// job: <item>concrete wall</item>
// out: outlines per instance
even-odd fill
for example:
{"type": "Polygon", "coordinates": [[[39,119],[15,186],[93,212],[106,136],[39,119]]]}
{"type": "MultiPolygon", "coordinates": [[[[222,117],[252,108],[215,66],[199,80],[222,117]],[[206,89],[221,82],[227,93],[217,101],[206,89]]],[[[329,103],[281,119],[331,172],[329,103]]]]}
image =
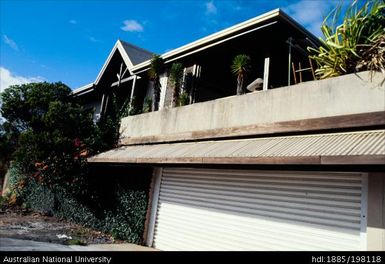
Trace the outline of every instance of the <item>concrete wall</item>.
{"type": "Polygon", "coordinates": [[[368,182],[368,203],[367,226],[367,246],[368,250],[377,251],[385,251],[385,173],[369,173],[368,182]]]}
{"type": "Polygon", "coordinates": [[[380,84],[383,79],[381,74],[374,75],[371,82],[369,72],[358,73],[320,81],[307,82],[296,85],[265,91],[261,91],[238,96],[233,96],[196,104],[128,117],[122,119],[121,128],[121,138],[131,138],[169,135],[194,131],[202,131],[252,125],[326,117],[385,111],[385,83],[380,84]]]}

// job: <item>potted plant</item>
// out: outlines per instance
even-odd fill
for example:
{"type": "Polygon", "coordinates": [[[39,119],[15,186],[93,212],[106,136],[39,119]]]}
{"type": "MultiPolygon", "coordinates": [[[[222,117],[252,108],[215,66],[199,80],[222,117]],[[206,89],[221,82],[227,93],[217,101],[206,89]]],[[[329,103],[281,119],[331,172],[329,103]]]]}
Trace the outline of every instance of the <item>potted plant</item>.
{"type": "Polygon", "coordinates": [[[150,77],[153,82],[153,90],[152,107],[152,111],[156,111],[159,109],[160,93],[161,86],[159,77],[162,72],[164,69],[164,60],[158,55],[154,54],[151,59],[149,74],[150,77]]]}
{"type": "Polygon", "coordinates": [[[180,92],[180,88],[182,83],[183,73],[183,65],[180,63],[173,63],[170,70],[170,80],[174,87],[173,91],[173,95],[172,106],[174,107],[177,105],[180,92]]]}
{"type": "Polygon", "coordinates": [[[233,74],[237,76],[237,88],[236,93],[237,95],[241,95],[245,93],[245,80],[247,76],[247,74],[250,70],[250,62],[251,60],[249,56],[244,54],[239,54],[241,55],[238,55],[234,58],[231,66],[231,70],[233,74]]]}

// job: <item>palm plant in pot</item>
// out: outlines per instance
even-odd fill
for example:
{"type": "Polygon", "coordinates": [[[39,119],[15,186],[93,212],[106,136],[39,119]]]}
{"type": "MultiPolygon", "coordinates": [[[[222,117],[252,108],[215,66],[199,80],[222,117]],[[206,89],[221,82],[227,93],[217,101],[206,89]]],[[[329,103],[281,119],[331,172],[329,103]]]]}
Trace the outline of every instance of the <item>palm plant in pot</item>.
{"type": "Polygon", "coordinates": [[[170,70],[170,80],[172,83],[174,87],[173,94],[172,106],[175,107],[177,104],[180,92],[181,84],[182,84],[183,72],[183,65],[180,63],[173,63],[170,70]]]}
{"type": "Polygon", "coordinates": [[[239,54],[234,58],[231,66],[231,70],[233,74],[237,76],[237,88],[236,93],[237,95],[241,95],[245,93],[245,79],[247,78],[247,74],[250,70],[251,66],[250,64],[251,60],[249,56],[244,54],[239,54]]]}
{"type": "Polygon", "coordinates": [[[161,88],[160,79],[160,75],[164,69],[164,60],[158,55],[154,54],[151,59],[150,67],[149,72],[149,76],[153,82],[153,90],[152,107],[152,111],[156,111],[159,109],[160,93],[161,88]]]}

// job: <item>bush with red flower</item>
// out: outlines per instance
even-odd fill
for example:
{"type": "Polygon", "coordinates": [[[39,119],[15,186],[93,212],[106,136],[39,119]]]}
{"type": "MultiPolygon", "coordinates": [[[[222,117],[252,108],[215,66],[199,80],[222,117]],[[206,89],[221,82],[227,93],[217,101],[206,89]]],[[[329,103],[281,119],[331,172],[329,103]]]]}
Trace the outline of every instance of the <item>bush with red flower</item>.
{"type": "Polygon", "coordinates": [[[28,176],[23,181],[33,181],[51,188],[59,186],[76,195],[80,195],[88,189],[84,187],[85,182],[82,178],[86,172],[86,159],[90,151],[94,150],[93,143],[97,134],[97,128],[92,119],[92,111],[84,109],[70,94],[72,90],[62,83],[52,83],[42,82],[10,86],[1,95],[1,114],[6,120],[3,126],[4,133],[12,140],[13,152],[11,156],[23,175],[28,176]]]}

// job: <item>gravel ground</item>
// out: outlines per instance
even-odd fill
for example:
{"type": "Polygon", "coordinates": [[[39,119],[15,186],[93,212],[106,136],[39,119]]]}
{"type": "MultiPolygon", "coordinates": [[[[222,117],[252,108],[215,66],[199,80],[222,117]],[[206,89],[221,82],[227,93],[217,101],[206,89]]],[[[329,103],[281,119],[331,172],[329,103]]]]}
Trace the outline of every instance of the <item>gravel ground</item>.
{"type": "Polygon", "coordinates": [[[64,221],[54,217],[46,216],[37,213],[33,213],[23,210],[11,210],[7,209],[6,211],[0,211],[0,237],[9,238],[31,240],[43,242],[47,242],[65,244],[107,244],[116,243],[122,241],[116,241],[109,235],[104,234],[101,232],[97,231],[64,221]]]}

